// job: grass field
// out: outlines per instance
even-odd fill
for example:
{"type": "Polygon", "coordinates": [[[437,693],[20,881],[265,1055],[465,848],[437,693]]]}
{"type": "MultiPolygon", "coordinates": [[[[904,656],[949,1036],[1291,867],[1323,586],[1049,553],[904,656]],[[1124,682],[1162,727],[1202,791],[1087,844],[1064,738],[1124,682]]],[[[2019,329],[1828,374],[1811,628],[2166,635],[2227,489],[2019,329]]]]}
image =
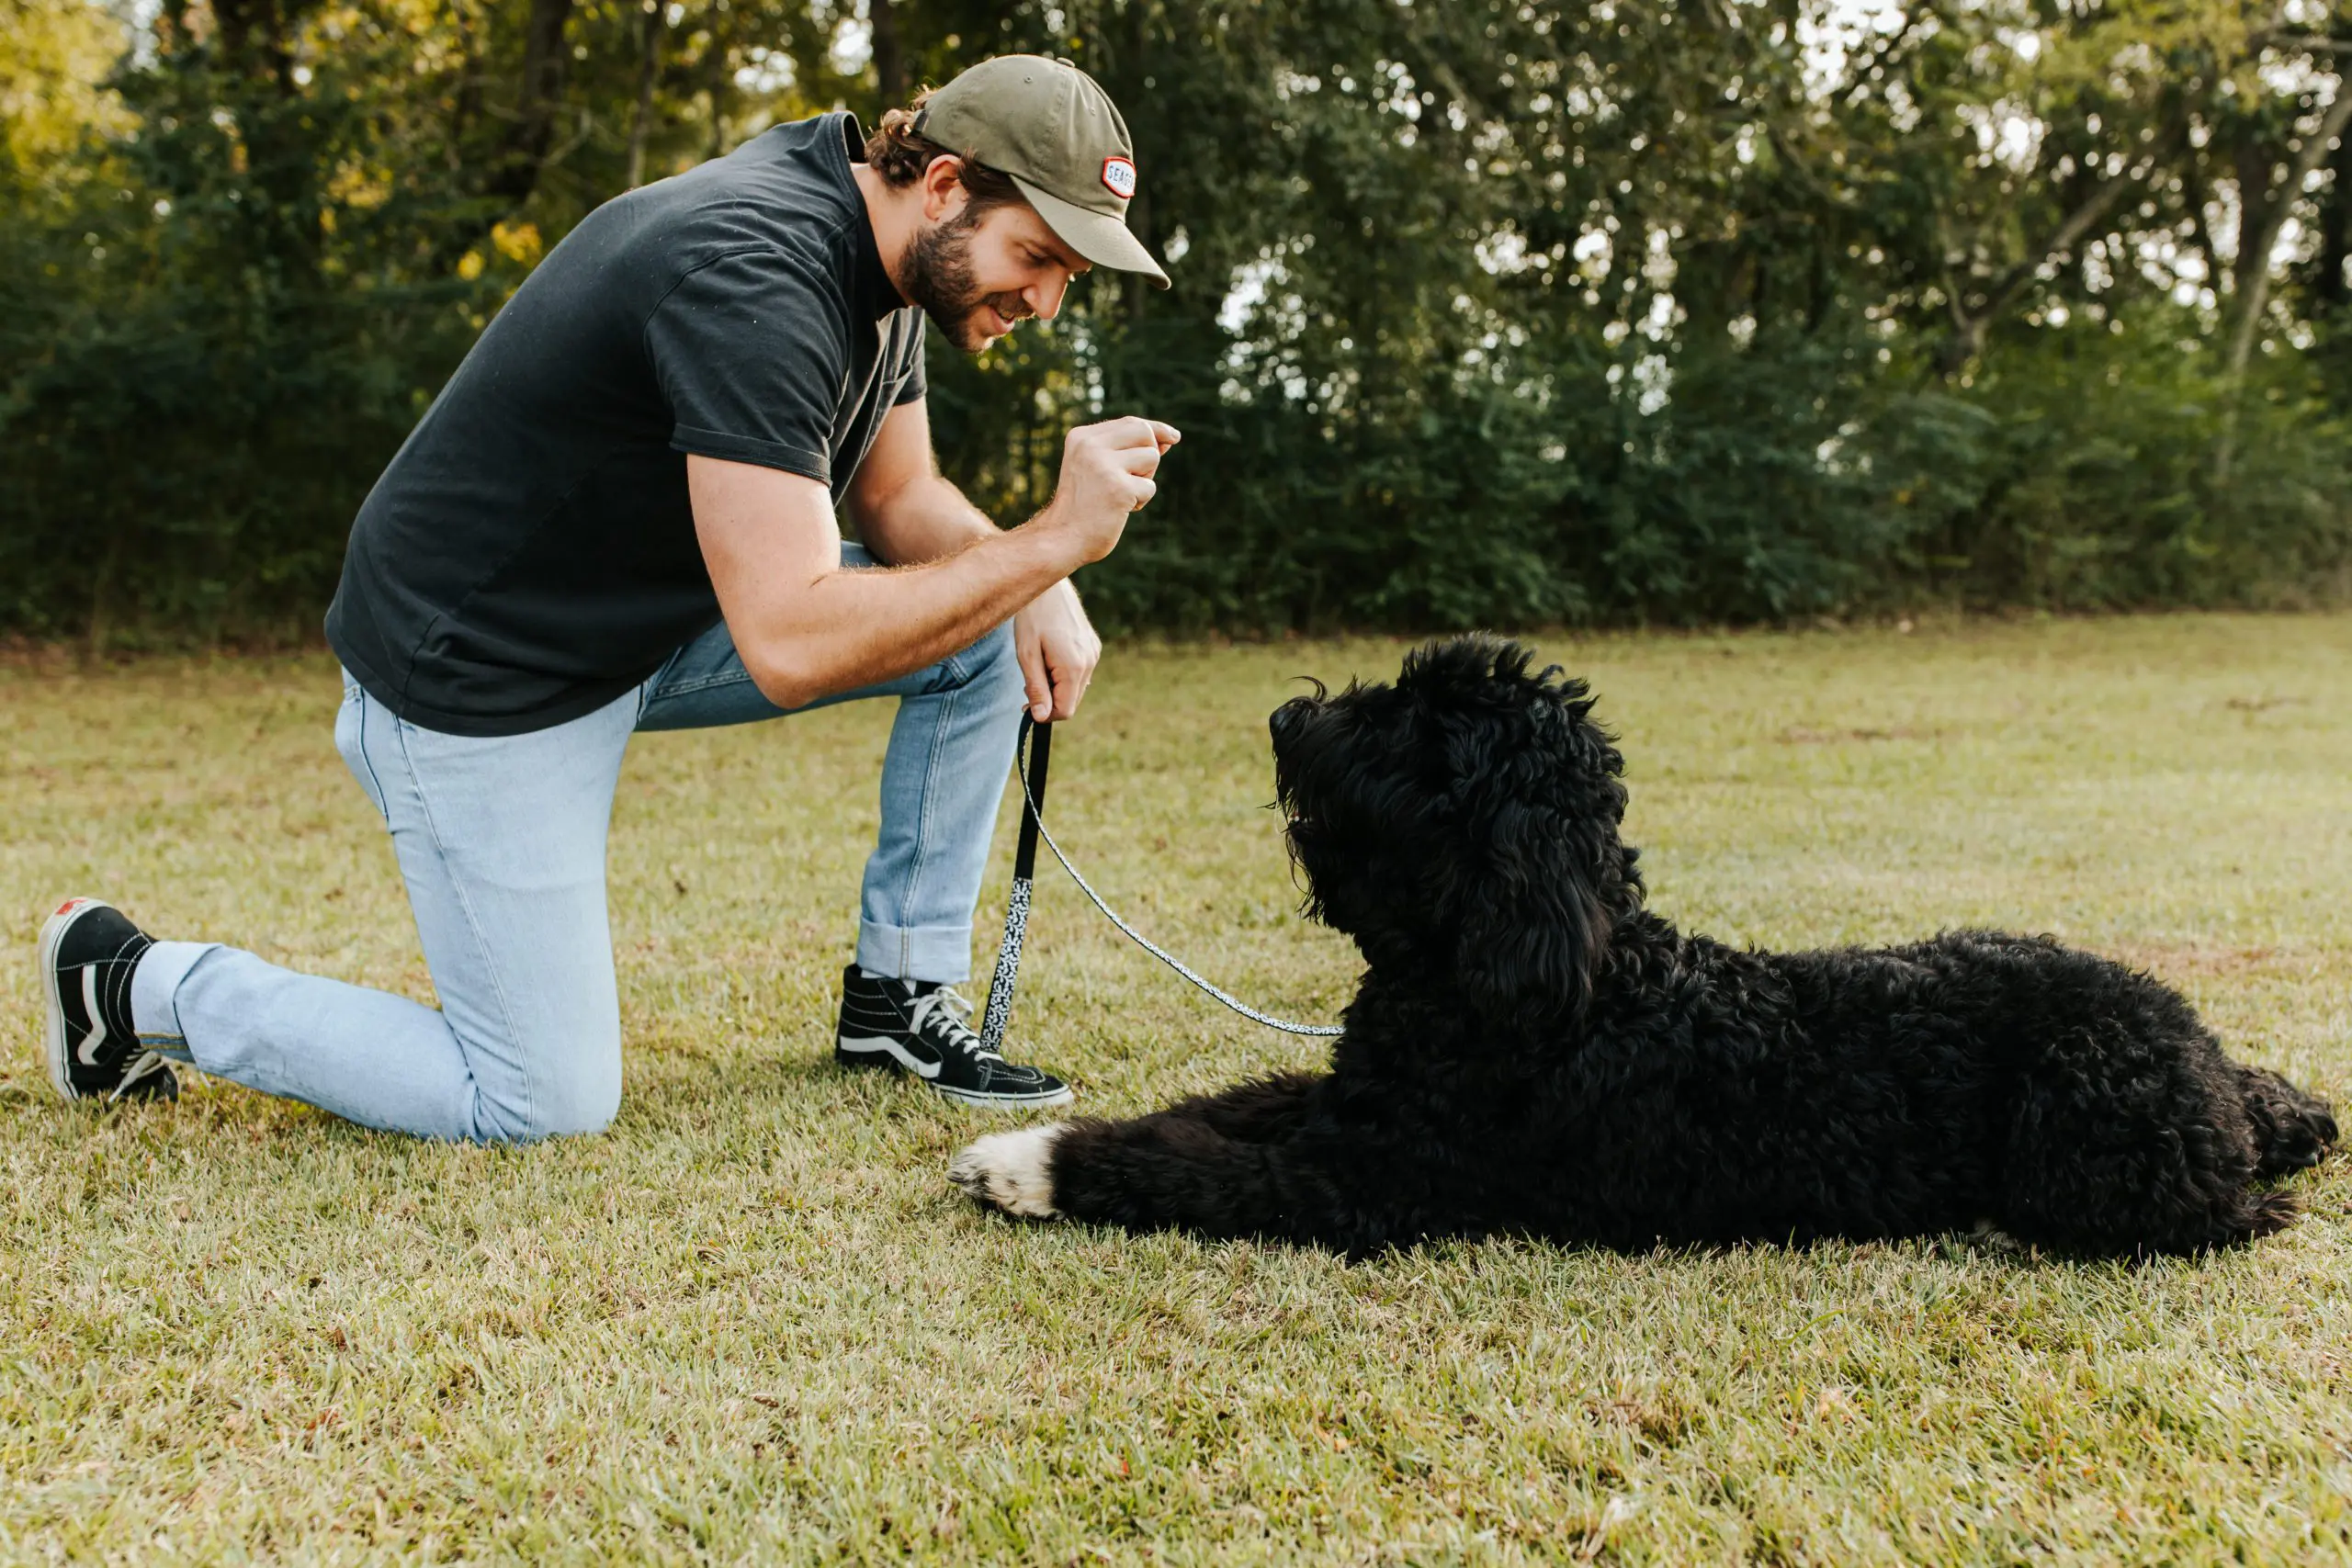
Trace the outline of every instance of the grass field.
{"type": "MultiPolygon", "coordinates": [[[[628,1056],[622,1117],[608,1135],[520,1151],[415,1145],[201,1079],[174,1106],[109,1113],[53,1103],[39,1061],[32,938],[61,895],[104,892],[164,935],[229,939],[282,963],[430,998],[386,841],[330,745],[334,669],[317,659],[0,671],[0,1560],[948,1561],[2305,1562],[2352,1559],[2352,1175],[2336,1164],[2301,1182],[2308,1221],[2245,1254],[2143,1268],[2062,1266],[1944,1241],[1620,1256],[1508,1242],[1434,1247],[1354,1267],[1313,1252],[1012,1224],[979,1214],[944,1185],[947,1156],[988,1121],[828,1066],[829,1011],[850,941],[887,710],[837,711],[752,730],[641,738],[622,780],[611,869],[628,1056]]],[[[1630,759],[1631,818],[1658,908],[1719,937],[1774,945],[1901,940],[1962,922],[2048,931],[2141,964],[2187,990],[2241,1055],[2352,1097],[2352,618],[2212,617],[1706,637],[1555,638],[1545,651],[1594,678],[1630,759]]],[[[1104,894],[1216,980],[1288,1015],[1328,1019],[1352,986],[1352,953],[1299,919],[1272,813],[1263,717],[1297,675],[1393,674],[1397,645],[1118,650],[1056,754],[1056,830],[1104,894]]],[[[1114,936],[1055,871],[1043,875],[1015,1026],[1022,1053],[1074,1076],[1087,1109],[1121,1112],[1317,1053],[1215,1010],[1114,936]]]]}

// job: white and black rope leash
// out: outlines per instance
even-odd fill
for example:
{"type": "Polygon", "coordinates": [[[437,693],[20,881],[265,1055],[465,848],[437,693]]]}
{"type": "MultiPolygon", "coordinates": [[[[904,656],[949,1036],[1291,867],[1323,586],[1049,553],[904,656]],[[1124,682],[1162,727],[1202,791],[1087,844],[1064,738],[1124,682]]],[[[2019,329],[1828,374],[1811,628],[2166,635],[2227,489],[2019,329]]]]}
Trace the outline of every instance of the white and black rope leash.
{"type": "Polygon", "coordinates": [[[1033,751],[1026,746],[1033,721],[1024,714],[1016,745],[1015,773],[1022,773],[1025,806],[1015,852],[1012,882],[1007,906],[1005,926],[980,1027],[981,1050],[992,1054],[1001,1053],[1031,906],[1036,844],[1042,826],[1039,808],[1044,796],[1052,725],[1035,726],[1038,736],[1033,751]],[[1035,771],[1034,781],[1023,773],[1023,765],[1035,771]]]}
{"type": "Polygon", "coordinates": [[[983,1050],[1000,1050],[1010,1010],[1032,898],[1036,843],[1042,840],[1089,901],[1125,936],[1199,988],[1232,1010],[1260,1024],[1297,1035],[1332,1037],[1343,1033],[1341,1028],[1302,1024],[1281,1020],[1252,1008],[1208,981],[1138,931],[1103,901],[1070,862],[1044,826],[1042,818],[1052,724],[1035,724],[1024,715],[1016,752],[1016,774],[1022,778],[1024,805],[1005,927],[980,1030],[983,1050]]]}

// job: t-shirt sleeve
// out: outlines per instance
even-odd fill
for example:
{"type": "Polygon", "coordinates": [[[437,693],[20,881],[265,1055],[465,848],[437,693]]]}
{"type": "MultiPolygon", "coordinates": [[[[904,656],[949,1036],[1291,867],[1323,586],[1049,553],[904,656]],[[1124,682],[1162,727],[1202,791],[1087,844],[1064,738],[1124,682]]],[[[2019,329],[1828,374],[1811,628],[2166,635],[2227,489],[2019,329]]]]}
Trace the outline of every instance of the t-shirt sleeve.
{"type": "Polygon", "coordinates": [[[831,485],[830,444],[836,394],[845,378],[848,355],[844,310],[832,281],[787,254],[763,249],[723,255],[682,277],[655,309],[644,326],[647,350],[675,423],[670,444],[674,450],[782,469],[831,485]]]}
{"type": "Polygon", "coordinates": [[[903,379],[894,401],[894,406],[901,406],[923,399],[928,391],[925,364],[925,319],[918,316],[914,328],[909,335],[908,360],[903,379]]]}

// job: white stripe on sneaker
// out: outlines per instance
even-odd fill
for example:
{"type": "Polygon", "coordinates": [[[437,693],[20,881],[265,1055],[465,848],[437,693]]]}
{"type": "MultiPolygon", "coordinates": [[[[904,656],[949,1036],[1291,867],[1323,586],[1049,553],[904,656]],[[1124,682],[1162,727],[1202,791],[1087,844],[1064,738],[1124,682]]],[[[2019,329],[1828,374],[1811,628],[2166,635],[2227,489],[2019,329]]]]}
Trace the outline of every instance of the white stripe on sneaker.
{"type": "Polygon", "coordinates": [[[837,1046],[842,1050],[860,1054],[886,1054],[907,1070],[926,1080],[937,1077],[944,1065],[940,1062],[923,1063],[909,1054],[900,1041],[888,1037],[865,1037],[837,1035],[837,1046]]]}
{"type": "Polygon", "coordinates": [[[86,1015],[92,1026],[77,1048],[75,1054],[83,1066],[98,1066],[97,1050],[110,1037],[99,1002],[99,964],[93,963],[84,965],[81,989],[86,1015]]]}

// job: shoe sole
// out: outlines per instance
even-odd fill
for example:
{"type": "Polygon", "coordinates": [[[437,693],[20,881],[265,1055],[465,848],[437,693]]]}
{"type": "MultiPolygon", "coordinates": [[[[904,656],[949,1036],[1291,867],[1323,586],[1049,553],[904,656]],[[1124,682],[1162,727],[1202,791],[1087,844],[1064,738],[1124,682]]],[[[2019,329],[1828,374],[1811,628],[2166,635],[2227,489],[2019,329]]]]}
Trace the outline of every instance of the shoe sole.
{"type": "Polygon", "coordinates": [[[72,1088],[66,1020],[57,977],[56,955],[65,934],[74,921],[92,908],[106,907],[101,899],[76,897],[61,905],[44,924],[40,937],[39,960],[47,1008],[46,1056],[52,1089],[67,1101],[84,1098],[72,1088]]]}
{"type": "Polygon", "coordinates": [[[896,1069],[923,1083],[943,1099],[974,1108],[1012,1110],[1052,1107],[1072,1102],[1075,1093],[1065,1085],[1057,1090],[1028,1096],[990,1095],[943,1086],[934,1080],[939,1067],[933,1064],[929,1072],[905,1055],[899,1043],[887,1037],[836,1037],[835,1064],[852,1069],[896,1069]]]}
{"type": "Polygon", "coordinates": [[[1074,1092],[1066,1086],[1049,1093],[1027,1097],[986,1096],[950,1089],[933,1083],[929,1086],[940,1097],[958,1104],[979,1109],[1017,1110],[1051,1108],[1069,1103],[1075,1099],[1074,1092]]]}

